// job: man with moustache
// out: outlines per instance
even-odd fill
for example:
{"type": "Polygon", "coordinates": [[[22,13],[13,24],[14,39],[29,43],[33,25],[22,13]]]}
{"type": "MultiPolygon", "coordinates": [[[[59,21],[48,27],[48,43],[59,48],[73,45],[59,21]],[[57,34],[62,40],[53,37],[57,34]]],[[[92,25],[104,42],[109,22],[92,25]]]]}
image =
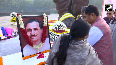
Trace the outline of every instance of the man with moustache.
{"type": "Polygon", "coordinates": [[[107,17],[102,18],[106,21],[107,25],[108,23],[108,26],[111,21],[112,20],[114,19],[113,14],[114,16],[114,11],[107,11],[107,17]]]}
{"type": "MultiPolygon", "coordinates": [[[[33,18],[31,19],[29,19],[24,25],[27,32],[27,34],[29,37],[29,38],[33,44],[33,46],[36,45],[40,45],[43,31],[43,23],[37,19],[33,18]]],[[[28,44],[23,48],[23,55],[26,56],[33,55],[31,54],[36,54],[38,51],[39,50],[34,48],[28,44]]],[[[39,52],[46,51],[44,50],[49,50],[50,49],[49,38],[46,38],[45,42],[42,46],[41,48],[40,46],[39,52]]]]}
{"type": "Polygon", "coordinates": [[[92,26],[89,33],[88,39],[87,39],[90,45],[93,46],[93,47],[98,54],[99,59],[102,61],[103,65],[113,65],[113,58],[112,43],[112,39],[111,30],[108,24],[99,16],[99,12],[97,7],[93,5],[89,5],[85,10],[85,11],[83,15],[84,20],[86,20],[89,24],[93,25],[92,26]]]}

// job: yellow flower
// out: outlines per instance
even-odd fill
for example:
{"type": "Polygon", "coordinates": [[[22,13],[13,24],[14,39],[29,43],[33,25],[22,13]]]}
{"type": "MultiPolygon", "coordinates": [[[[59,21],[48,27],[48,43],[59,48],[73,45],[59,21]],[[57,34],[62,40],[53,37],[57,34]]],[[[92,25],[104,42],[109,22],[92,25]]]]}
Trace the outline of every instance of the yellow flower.
{"type": "Polygon", "coordinates": [[[16,19],[16,17],[13,17],[11,20],[11,22],[17,22],[16,19]]]}

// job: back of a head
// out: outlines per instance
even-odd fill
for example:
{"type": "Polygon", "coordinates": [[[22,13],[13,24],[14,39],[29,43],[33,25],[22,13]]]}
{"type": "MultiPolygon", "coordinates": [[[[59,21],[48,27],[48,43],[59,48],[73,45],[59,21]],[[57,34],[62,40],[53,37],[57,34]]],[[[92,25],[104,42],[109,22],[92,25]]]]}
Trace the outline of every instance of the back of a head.
{"type": "Polygon", "coordinates": [[[82,38],[86,36],[87,35],[88,35],[91,25],[85,21],[81,19],[78,19],[77,21],[76,19],[72,25],[71,29],[70,30],[70,35],[73,36],[71,37],[75,39],[76,38],[82,38]]]}
{"type": "Polygon", "coordinates": [[[97,16],[99,16],[99,11],[97,7],[93,5],[89,5],[85,10],[85,14],[91,15],[89,14],[93,13],[97,16]]]}
{"type": "Polygon", "coordinates": [[[87,7],[88,6],[83,6],[81,10],[81,12],[84,12],[87,7]]]}
{"type": "MultiPolygon", "coordinates": [[[[82,38],[86,36],[87,35],[88,35],[90,28],[91,27],[90,24],[85,21],[81,19],[77,19],[79,20],[75,20],[71,27],[70,31],[70,35],[65,35],[61,38],[59,47],[59,51],[56,53],[54,58],[57,58],[57,61],[58,65],[64,65],[67,55],[67,49],[69,48],[69,44],[71,40],[78,38],[82,38]],[[70,37],[71,35],[71,39],[70,37]]],[[[51,62],[53,63],[53,61],[51,62]]],[[[52,64],[52,65],[53,65],[54,64],[52,64]]]]}

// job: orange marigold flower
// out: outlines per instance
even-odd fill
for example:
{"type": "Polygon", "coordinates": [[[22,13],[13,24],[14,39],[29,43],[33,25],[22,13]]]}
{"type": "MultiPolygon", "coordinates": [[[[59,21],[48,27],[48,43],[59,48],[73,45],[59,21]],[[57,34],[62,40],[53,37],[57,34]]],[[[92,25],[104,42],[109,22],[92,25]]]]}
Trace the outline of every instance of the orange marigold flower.
{"type": "Polygon", "coordinates": [[[34,53],[33,55],[30,56],[33,57],[34,57],[34,53]]]}
{"type": "Polygon", "coordinates": [[[34,55],[37,56],[37,54],[34,55]]]}
{"type": "Polygon", "coordinates": [[[0,59],[0,65],[3,65],[3,60],[1,56],[0,59]]]}
{"type": "Polygon", "coordinates": [[[37,65],[45,65],[47,63],[43,62],[41,62],[37,65]]]}
{"type": "Polygon", "coordinates": [[[30,57],[28,56],[24,57],[27,59],[30,57]]]}
{"type": "Polygon", "coordinates": [[[23,60],[25,60],[25,57],[23,57],[23,60]]]}

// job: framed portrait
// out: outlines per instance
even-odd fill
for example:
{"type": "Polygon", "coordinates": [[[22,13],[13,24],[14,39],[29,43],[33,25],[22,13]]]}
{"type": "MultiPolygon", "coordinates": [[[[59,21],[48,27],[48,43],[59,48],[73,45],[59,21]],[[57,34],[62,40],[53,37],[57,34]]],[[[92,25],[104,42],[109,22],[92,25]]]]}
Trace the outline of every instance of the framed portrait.
{"type": "Polygon", "coordinates": [[[22,20],[24,24],[24,29],[22,29],[21,30],[20,25],[16,25],[18,26],[18,30],[20,35],[19,34],[20,40],[22,55],[22,57],[24,57],[39,53],[40,52],[42,52],[46,50],[49,50],[51,45],[50,46],[49,32],[48,19],[48,16],[47,19],[46,18],[47,21],[45,25],[45,20],[43,15],[39,15],[41,16],[22,16],[22,20]]]}

